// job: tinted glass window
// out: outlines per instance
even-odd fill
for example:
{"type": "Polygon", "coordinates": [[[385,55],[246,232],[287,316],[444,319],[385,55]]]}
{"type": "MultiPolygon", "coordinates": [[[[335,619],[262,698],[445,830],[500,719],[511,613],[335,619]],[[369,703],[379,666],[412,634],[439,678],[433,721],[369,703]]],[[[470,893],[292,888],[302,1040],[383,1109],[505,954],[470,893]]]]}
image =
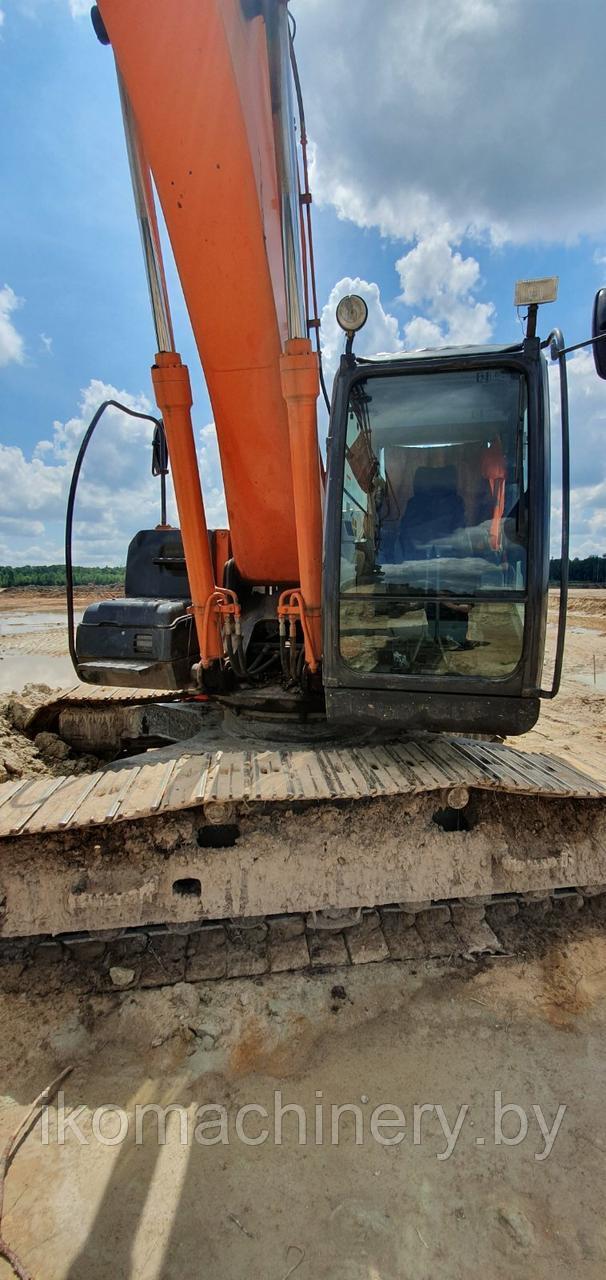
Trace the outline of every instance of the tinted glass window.
{"type": "Polygon", "coordinates": [[[352,666],[369,671],[506,676],[518,665],[522,649],[527,543],[527,421],[525,380],[515,371],[498,369],[450,373],[373,377],[353,386],[348,411],[341,536],[341,654],[352,666]]]}

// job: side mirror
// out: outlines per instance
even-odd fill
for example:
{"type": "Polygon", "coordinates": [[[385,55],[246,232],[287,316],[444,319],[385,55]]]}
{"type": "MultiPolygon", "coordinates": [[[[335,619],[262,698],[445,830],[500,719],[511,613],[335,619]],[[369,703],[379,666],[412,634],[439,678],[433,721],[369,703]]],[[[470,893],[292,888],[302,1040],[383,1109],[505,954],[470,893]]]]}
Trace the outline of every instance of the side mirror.
{"type": "Polygon", "coordinates": [[[606,288],[602,288],[596,294],[593,307],[592,326],[593,349],[595,365],[598,376],[606,380],[606,288]]]}

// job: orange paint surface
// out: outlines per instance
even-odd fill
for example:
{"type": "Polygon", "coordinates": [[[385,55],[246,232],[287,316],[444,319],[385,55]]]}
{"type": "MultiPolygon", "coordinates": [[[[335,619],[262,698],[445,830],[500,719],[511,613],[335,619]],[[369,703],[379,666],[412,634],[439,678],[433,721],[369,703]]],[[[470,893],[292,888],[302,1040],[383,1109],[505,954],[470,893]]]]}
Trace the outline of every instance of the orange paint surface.
{"type": "Polygon", "coordinates": [[[205,375],[217,429],[233,551],[240,574],[252,582],[299,582],[288,420],[280,382],[280,357],[285,331],[284,282],[267,63],[261,18],[246,24],[238,0],[180,0],[177,6],[161,0],[101,0],[100,7],[130,98],[160,200],[205,375]]]}

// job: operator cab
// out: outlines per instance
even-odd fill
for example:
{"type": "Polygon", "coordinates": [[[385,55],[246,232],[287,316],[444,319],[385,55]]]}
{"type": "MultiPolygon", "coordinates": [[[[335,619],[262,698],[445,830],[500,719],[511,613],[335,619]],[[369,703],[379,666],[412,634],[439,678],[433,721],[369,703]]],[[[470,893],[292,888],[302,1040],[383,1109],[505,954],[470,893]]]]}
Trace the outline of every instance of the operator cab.
{"type": "Polygon", "coordinates": [[[353,356],[350,343],[336,378],[330,427],[324,603],[324,676],[328,716],[336,719],[393,723],[416,728],[505,733],[525,732],[538,717],[546,622],[549,567],[550,429],[547,369],[538,339],[532,335],[516,346],[430,351],[362,361],[353,356]]]}

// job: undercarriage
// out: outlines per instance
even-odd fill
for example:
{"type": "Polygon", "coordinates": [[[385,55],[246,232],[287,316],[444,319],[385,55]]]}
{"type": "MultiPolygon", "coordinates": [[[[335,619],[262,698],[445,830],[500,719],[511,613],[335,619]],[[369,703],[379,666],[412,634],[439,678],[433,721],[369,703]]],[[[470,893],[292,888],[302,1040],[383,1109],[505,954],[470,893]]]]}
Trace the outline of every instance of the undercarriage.
{"type": "MultiPolygon", "coordinates": [[[[0,936],[6,953],[53,955],[95,954],[106,974],[120,955],[176,947],[184,974],[192,958],[218,947],[219,977],[246,962],[230,959],[233,939],[252,942],[252,972],[311,965],[330,952],[334,963],[353,959],[353,951],[370,947],[374,958],[414,955],[500,951],[500,940],[488,920],[495,907],[564,899],[580,908],[606,886],[606,788],[601,780],[552,757],[520,751],[498,742],[440,735],[314,744],[304,739],[279,743],[261,737],[262,727],[225,719],[205,703],[175,703],[136,691],[90,691],[79,687],[36,706],[28,731],[60,726],[88,748],[112,750],[147,736],[152,749],[73,776],[9,781],[0,788],[0,936]]],[[[196,960],[200,978],[207,960],[196,960]]]]}

